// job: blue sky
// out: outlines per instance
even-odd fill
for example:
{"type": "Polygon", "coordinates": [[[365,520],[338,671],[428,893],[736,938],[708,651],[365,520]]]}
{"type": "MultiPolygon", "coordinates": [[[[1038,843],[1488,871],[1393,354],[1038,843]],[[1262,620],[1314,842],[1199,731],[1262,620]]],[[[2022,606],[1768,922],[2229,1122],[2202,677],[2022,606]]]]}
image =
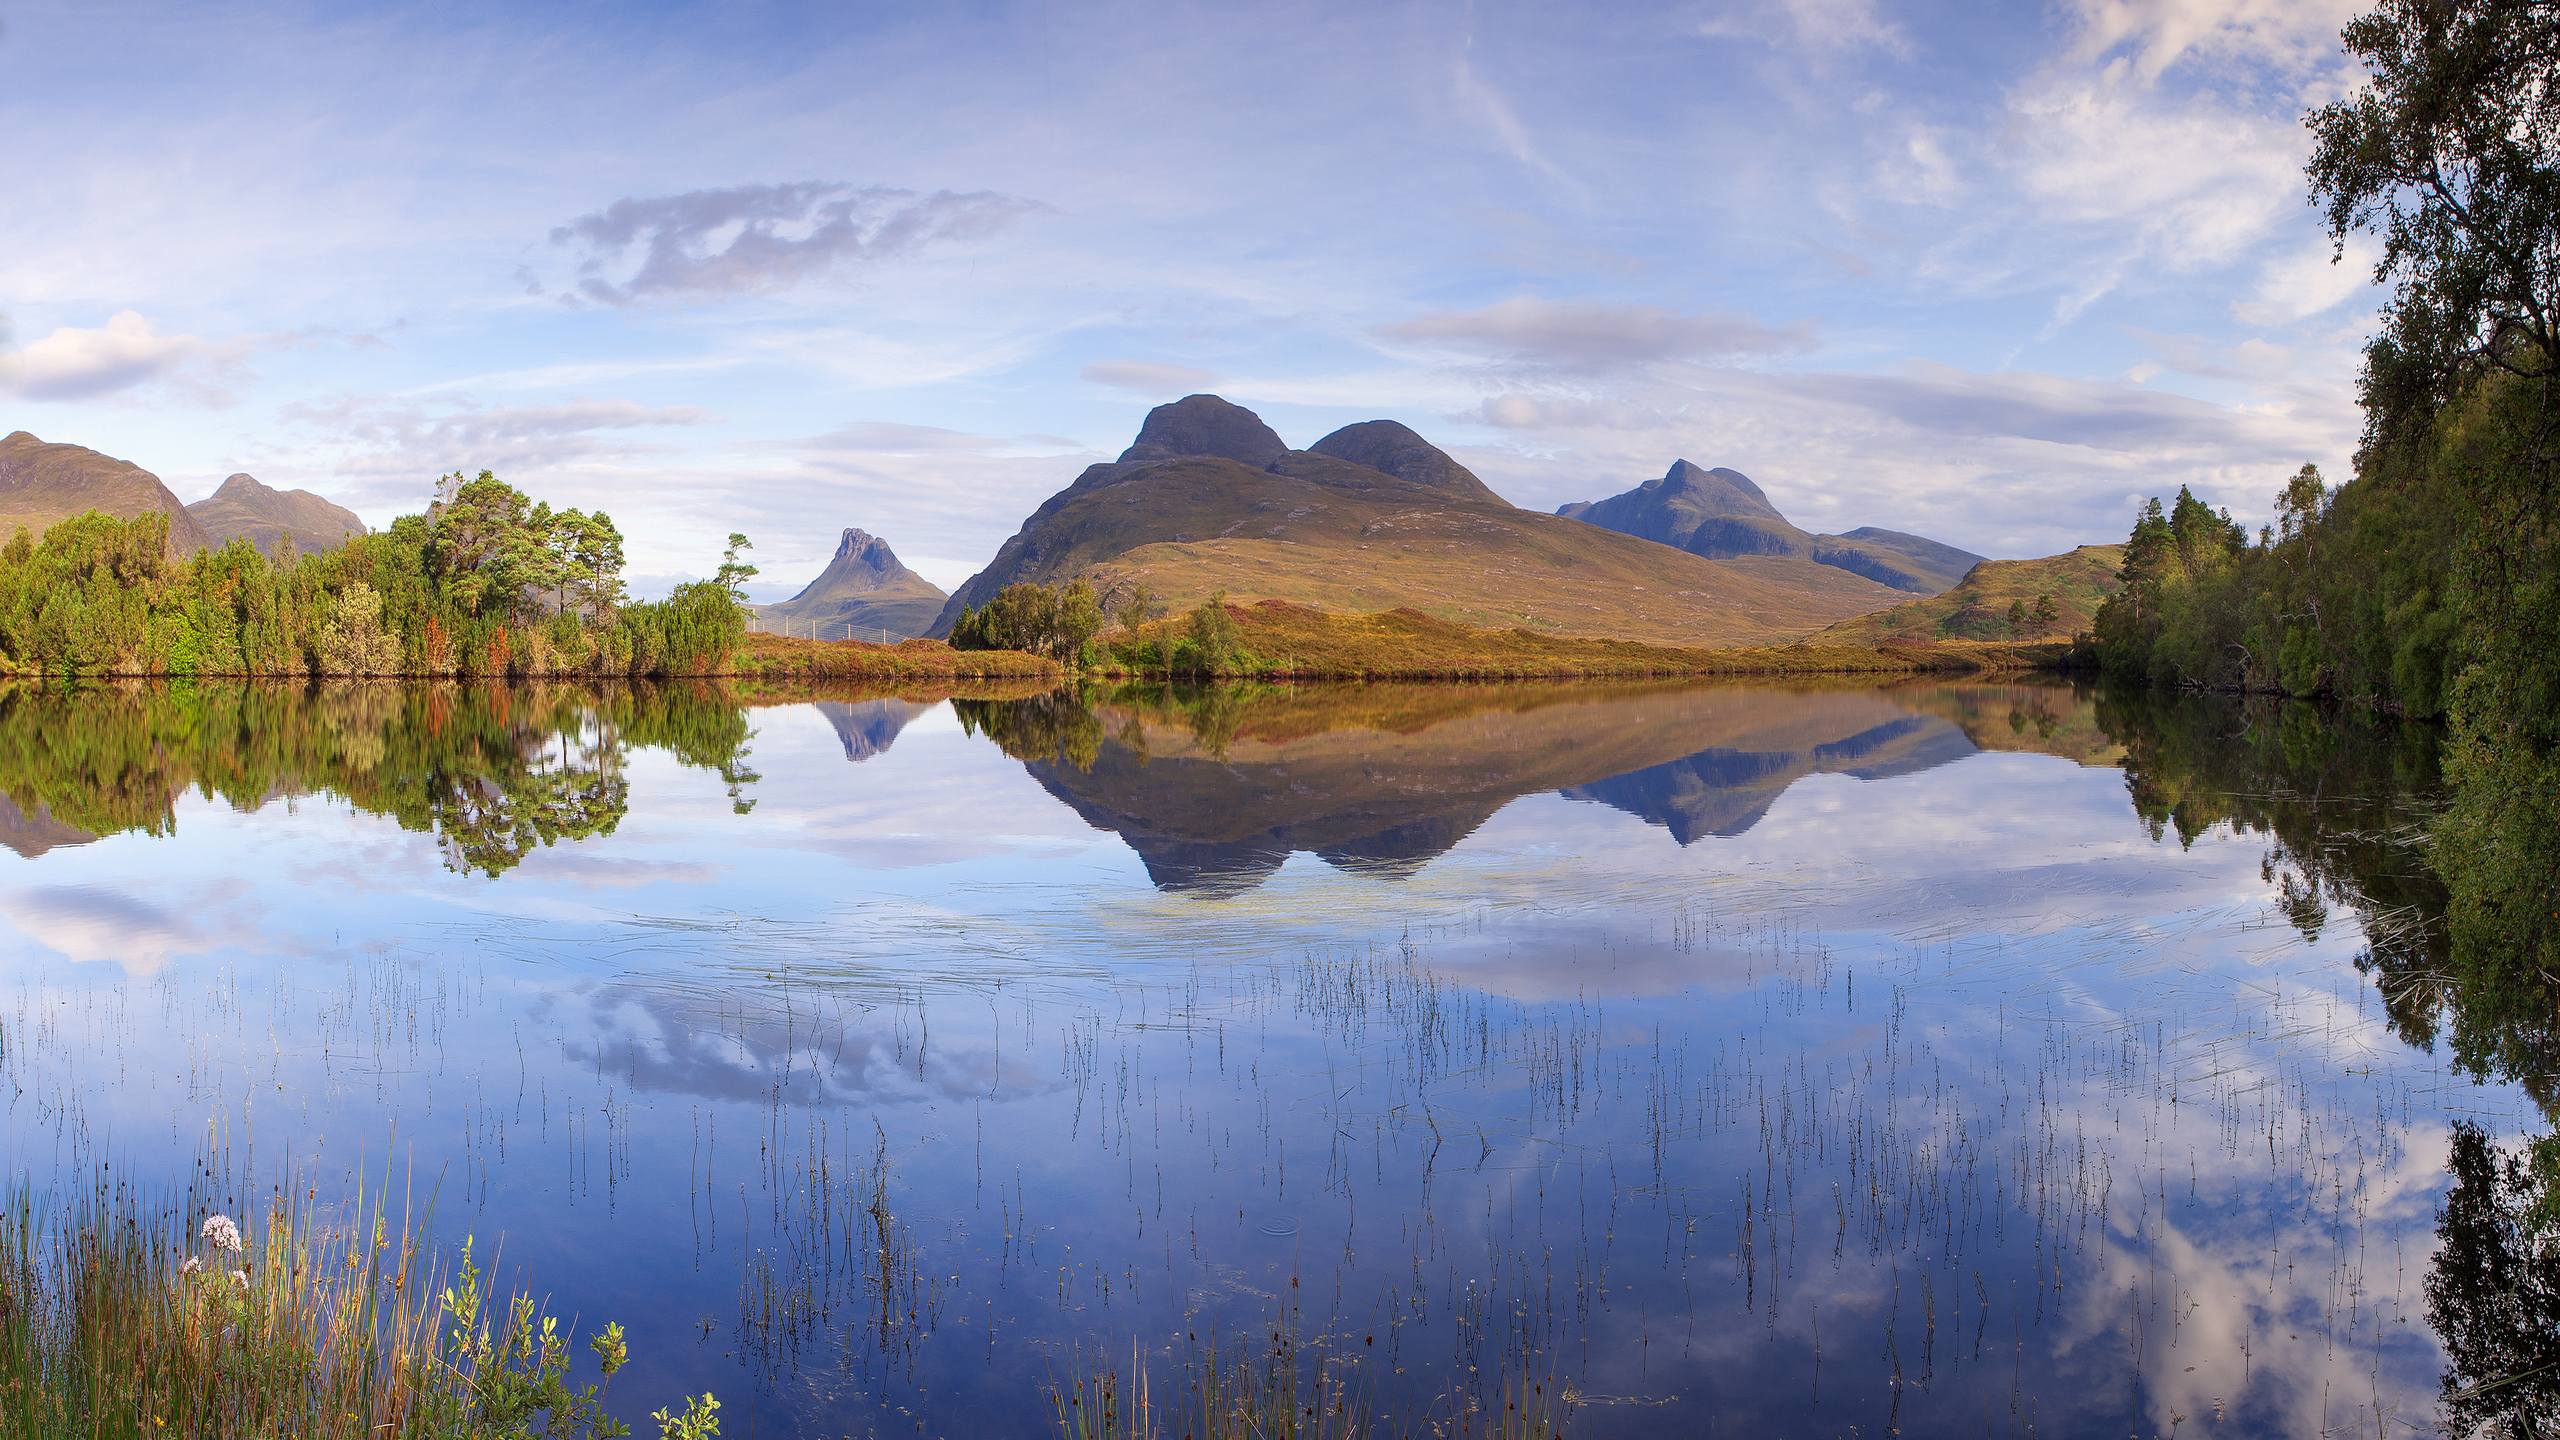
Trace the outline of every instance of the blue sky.
{"type": "Polygon", "coordinates": [[[755,536],[770,595],[805,581],[846,525],[872,530],[945,585],[972,573],[1041,499],[1126,444],[1148,405],[1207,388],[1256,409],[1295,445],[1355,419],[1399,418],[1460,456],[1508,498],[1538,508],[1620,491],[1683,458],[1744,469],[1808,529],[1893,525],[2007,557],[2120,538],[2140,497],[2185,483],[2250,520],[2304,460],[2343,480],[2358,427],[2351,381],[2375,301],[2364,251],[2335,266],[2301,182],[2302,110],[2355,84],[2334,37],[2355,6],[2323,0],[2075,0],[2002,6],[1784,0],[1725,5],[194,5],[0,2],[0,425],[134,459],[194,500],[234,470],[335,495],[378,524],[420,506],[438,472],[490,468],[541,497],[614,513],[644,589],[708,569],[729,529],[755,536]]]}

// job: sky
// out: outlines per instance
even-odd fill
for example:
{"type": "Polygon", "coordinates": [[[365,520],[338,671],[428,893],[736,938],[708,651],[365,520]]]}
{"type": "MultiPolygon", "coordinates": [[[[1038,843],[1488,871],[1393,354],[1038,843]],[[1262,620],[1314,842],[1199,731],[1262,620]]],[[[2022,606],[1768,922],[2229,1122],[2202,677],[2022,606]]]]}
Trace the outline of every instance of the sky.
{"type": "Polygon", "coordinates": [[[2344,480],[2359,428],[2353,376],[2378,298],[2361,241],[2338,262],[2303,185],[2304,111],[2358,83],[2335,40],[2352,0],[2082,0],[2005,4],[1790,0],[1695,5],[1307,4],[319,4],[0,0],[0,426],[132,459],[193,501],[235,470],[329,494],[377,525],[423,506],[439,473],[489,469],[554,505],[606,508],[624,531],[638,591],[709,572],[730,530],[753,537],[760,599],[789,595],[859,526],[946,587],[976,571],[1040,501],[1128,443],[1150,405],[1208,390],[1254,409],[1299,447],[1350,421],[1393,417],[1453,452],[1510,501],[1540,509],[1626,490],[1682,459],[1746,471],[1805,529],[1887,525],[2008,558],[2122,538],[2142,497],[2187,486],[2253,525],[2302,462],[2344,480]]]}

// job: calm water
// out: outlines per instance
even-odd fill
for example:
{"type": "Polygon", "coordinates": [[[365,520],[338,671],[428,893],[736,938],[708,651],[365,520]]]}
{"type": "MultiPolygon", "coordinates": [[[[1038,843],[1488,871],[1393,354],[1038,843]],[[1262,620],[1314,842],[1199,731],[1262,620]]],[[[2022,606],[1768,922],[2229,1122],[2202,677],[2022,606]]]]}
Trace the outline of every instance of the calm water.
{"type": "Polygon", "coordinates": [[[2425,880],[2405,844],[2431,803],[2427,737],[2363,733],[2305,714],[2122,702],[2051,687],[1540,687],[949,700],[421,690],[0,692],[0,1082],[0,1142],[18,1179],[75,1184],[99,1166],[174,1190],[212,1148],[261,1180],[338,1191],[392,1167],[450,1240],[471,1232],[585,1320],[624,1319],[639,1361],[615,1389],[629,1412],[712,1388],[730,1435],[1042,1433],[1048,1384],[1103,1356],[1178,1375],[1192,1335],[1249,1335],[1285,1313],[1386,1408],[1427,1418],[1527,1367],[1583,1396],[1577,1434],[2399,1434],[2439,1423],[2438,1212],[2457,1120],[2508,1144],[2548,1125],[2523,1088],[2454,1064],[2425,880]]]}

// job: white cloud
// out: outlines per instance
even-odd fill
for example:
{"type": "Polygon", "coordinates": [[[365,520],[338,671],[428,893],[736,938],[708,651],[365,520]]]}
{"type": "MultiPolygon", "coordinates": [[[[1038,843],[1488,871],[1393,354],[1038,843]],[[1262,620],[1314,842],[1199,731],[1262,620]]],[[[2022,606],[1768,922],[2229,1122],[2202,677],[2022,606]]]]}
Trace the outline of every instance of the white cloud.
{"type": "Polygon", "coordinates": [[[2240,259],[2284,217],[2303,212],[2302,137],[2299,125],[2192,99],[2169,105],[2136,83],[2119,61],[2094,74],[2055,76],[2018,94],[2013,104],[2019,181],[2024,198],[2041,220],[2088,227],[2101,241],[2101,252],[2180,272],[2240,259]]]}
{"type": "Polygon", "coordinates": [[[0,353],[0,389],[38,400],[77,400],[94,398],[177,377],[189,363],[207,357],[210,348],[194,336],[161,334],[146,317],[129,309],[114,314],[103,327],[88,329],[64,327],[14,353],[0,353]]]}
{"type": "Polygon", "coordinates": [[[2323,314],[2367,290],[2380,251],[2372,242],[2361,238],[2351,241],[2342,255],[2323,237],[2300,249],[2275,257],[2263,267],[2250,294],[2232,302],[2232,315],[2246,324],[2269,327],[2289,325],[2323,314]]]}
{"type": "Polygon", "coordinates": [[[800,182],[739,186],[654,197],[627,198],[552,230],[551,243],[582,250],[576,294],[603,303],[623,306],[643,299],[765,291],[824,276],[847,266],[896,258],[942,243],[984,237],[1041,208],[1033,201],[989,191],[923,193],[892,187],[800,182]],[[610,276],[636,250],[639,258],[617,279],[610,276]]]}
{"type": "Polygon", "coordinates": [[[2200,61],[2305,68],[2336,59],[2338,34],[2347,21],[2366,7],[2365,0],[2075,0],[2081,29],[2073,53],[2085,61],[2121,53],[2130,58],[2143,78],[2156,78],[2182,59],[2192,56],[2200,61]]]}

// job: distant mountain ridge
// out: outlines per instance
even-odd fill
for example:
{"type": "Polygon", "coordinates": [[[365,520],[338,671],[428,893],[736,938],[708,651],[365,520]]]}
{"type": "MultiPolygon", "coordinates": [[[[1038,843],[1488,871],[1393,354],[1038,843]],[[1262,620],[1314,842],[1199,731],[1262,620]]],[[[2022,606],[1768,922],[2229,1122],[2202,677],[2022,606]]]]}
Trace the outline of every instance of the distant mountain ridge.
{"type": "Polygon", "coordinates": [[[1838,535],[1813,535],[1792,524],[1749,477],[1729,468],[1703,469],[1681,458],[1663,476],[1606,499],[1562,505],[1557,514],[1715,559],[1749,556],[1789,556],[1840,569],[1907,593],[1934,594],[1951,586],[1984,557],[1923,537],[1877,527],[1863,527],[1838,535]]]}
{"type": "Polygon", "coordinates": [[[20,528],[39,534],[54,523],[94,510],[126,518],[155,513],[169,517],[168,547],[171,553],[182,556],[202,551],[215,543],[206,530],[158,477],[131,463],[77,445],[47,442],[23,430],[0,437],[0,541],[20,528]]]}
{"type": "Polygon", "coordinates": [[[987,567],[954,593],[933,627],[946,634],[963,608],[983,604],[1007,583],[1090,581],[1109,598],[1143,584],[1169,607],[1184,607],[1220,590],[1239,601],[1277,599],[1345,613],[1405,608],[1475,626],[1720,646],[1793,640],[1836,620],[1893,604],[1901,595],[1871,579],[1787,553],[1710,559],[1509,504],[1454,459],[1399,422],[1376,420],[1344,427],[1303,450],[1293,450],[1252,411],[1205,393],[1156,407],[1119,460],[1090,467],[1036,510],[987,567]]]}
{"type": "Polygon", "coordinates": [[[278,555],[289,538],[298,553],[308,554],[332,548],[367,530],[364,522],[352,512],[309,490],[279,491],[242,472],[229,476],[213,495],[184,507],[217,546],[236,538],[246,538],[271,559],[278,555]]]}
{"type": "Polygon", "coordinates": [[[858,528],[846,528],[829,563],[812,582],[788,600],[760,607],[752,620],[755,628],[777,633],[898,641],[929,633],[947,598],[946,593],[903,564],[884,540],[858,528]]]}

